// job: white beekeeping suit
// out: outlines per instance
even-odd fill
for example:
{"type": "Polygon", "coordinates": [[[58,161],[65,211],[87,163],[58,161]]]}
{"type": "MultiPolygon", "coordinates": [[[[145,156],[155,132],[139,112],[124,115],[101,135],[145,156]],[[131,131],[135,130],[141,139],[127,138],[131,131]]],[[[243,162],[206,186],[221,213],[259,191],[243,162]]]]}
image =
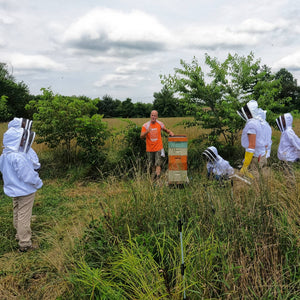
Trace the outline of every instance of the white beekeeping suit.
{"type": "Polygon", "coordinates": [[[213,146],[209,146],[203,153],[206,157],[208,160],[207,165],[208,177],[209,177],[211,173],[215,175],[216,179],[221,179],[219,178],[224,177],[229,176],[234,174],[234,169],[230,166],[229,162],[225,160],[219,155],[217,149],[213,146]]]}
{"type": "Polygon", "coordinates": [[[238,111],[236,112],[247,122],[242,132],[241,141],[242,147],[245,148],[245,156],[242,168],[240,169],[241,174],[245,175],[253,179],[253,175],[247,170],[252,161],[253,157],[257,159],[258,166],[262,166],[266,164],[266,147],[264,134],[263,128],[261,122],[258,118],[259,114],[259,110],[257,102],[255,100],[251,100],[238,111]]]}
{"type": "Polygon", "coordinates": [[[33,169],[32,164],[28,157],[24,151],[25,147],[23,145],[28,145],[28,142],[30,135],[29,131],[22,128],[17,128],[11,127],[4,133],[3,144],[4,149],[0,158],[0,170],[3,176],[4,184],[4,193],[10,197],[15,197],[27,195],[33,193],[42,186],[42,181],[39,177],[38,173],[33,169]]]}
{"type": "MultiPolygon", "coordinates": [[[[27,130],[31,131],[32,125],[32,120],[31,120],[24,118],[16,118],[16,117],[8,123],[8,128],[12,128],[10,127],[17,128],[23,128],[27,130]]],[[[31,147],[33,140],[32,140],[30,144],[30,147],[24,152],[26,152],[28,157],[32,163],[35,170],[39,170],[41,166],[39,159],[36,153],[31,147]]]]}
{"type": "Polygon", "coordinates": [[[0,171],[1,171],[4,184],[3,188],[6,195],[12,198],[13,202],[13,224],[16,231],[16,239],[19,245],[19,251],[24,252],[34,248],[32,244],[31,220],[32,214],[32,209],[36,191],[42,187],[43,183],[38,174],[33,168],[32,162],[29,159],[26,150],[29,144],[29,139],[33,137],[27,129],[11,127],[4,133],[3,140],[3,151],[0,157],[0,171]]]}
{"type": "Polygon", "coordinates": [[[271,153],[272,137],[272,129],[268,122],[266,120],[266,110],[262,110],[260,107],[258,110],[258,115],[256,118],[261,121],[263,132],[264,138],[266,150],[266,158],[269,158],[271,153]]]}
{"type": "Polygon", "coordinates": [[[293,118],[291,114],[290,113],[286,113],[275,120],[280,131],[282,132],[281,135],[280,141],[277,153],[278,159],[283,161],[292,162],[298,161],[300,158],[300,138],[297,136],[292,128],[293,118]]]}

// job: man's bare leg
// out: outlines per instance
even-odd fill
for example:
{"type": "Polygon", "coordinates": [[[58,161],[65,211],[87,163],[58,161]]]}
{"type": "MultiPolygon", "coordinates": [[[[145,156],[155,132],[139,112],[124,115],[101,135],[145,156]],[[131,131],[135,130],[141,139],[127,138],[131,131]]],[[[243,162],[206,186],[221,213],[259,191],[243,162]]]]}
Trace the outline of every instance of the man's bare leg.
{"type": "Polygon", "coordinates": [[[161,166],[156,166],[156,177],[159,178],[161,173],[161,166]]]}

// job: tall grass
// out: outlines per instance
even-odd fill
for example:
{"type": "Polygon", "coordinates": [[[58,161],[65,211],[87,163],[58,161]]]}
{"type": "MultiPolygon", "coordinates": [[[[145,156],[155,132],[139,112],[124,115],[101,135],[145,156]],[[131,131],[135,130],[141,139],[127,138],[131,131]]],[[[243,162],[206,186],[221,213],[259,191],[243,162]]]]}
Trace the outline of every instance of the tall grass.
{"type": "MultiPolygon", "coordinates": [[[[236,182],[233,187],[229,184],[221,187],[217,185],[207,186],[200,182],[192,182],[188,188],[181,190],[170,190],[168,186],[154,187],[143,178],[137,178],[133,181],[122,184],[123,192],[112,197],[101,197],[101,205],[103,214],[93,229],[86,232],[85,238],[86,264],[94,269],[102,270],[102,274],[106,274],[106,282],[113,290],[116,283],[119,288],[115,291],[130,299],[157,299],[161,298],[182,299],[183,286],[180,273],[180,248],[177,224],[179,218],[184,220],[184,240],[186,260],[186,291],[190,299],[227,298],[288,299],[299,296],[300,281],[299,256],[299,176],[296,183],[280,183],[272,175],[266,181],[261,180],[249,187],[236,182]],[[292,184],[293,191],[282,198],[279,192],[283,184],[292,184]],[[288,202],[297,210],[290,213],[285,209],[288,202]],[[105,243],[107,247],[99,248],[99,243],[105,243]]],[[[86,277],[77,269],[78,278],[73,281],[75,285],[86,277]]],[[[93,289],[94,298],[101,297],[103,291],[93,289]]]]}
{"type": "MultiPolygon", "coordinates": [[[[33,239],[40,245],[37,251],[23,254],[18,253],[12,223],[12,201],[1,192],[0,213],[0,299],[182,299],[184,290],[190,299],[300,299],[300,200],[299,196],[300,180],[300,171],[298,166],[292,174],[276,161],[276,148],[281,134],[275,131],[273,145],[273,163],[266,177],[264,173],[250,186],[238,181],[223,184],[207,181],[204,168],[196,173],[189,172],[190,182],[185,188],[169,187],[167,183],[167,175],[163,176],[160,182],[154,184],[140,162],[134,165],[130,171],[133,176],[110,176],[97,181],[75,180],[77,174],[70,174],[65,178],[44,180],[44,187],[37,192],[33,213],[37,217],[32,221],[33,239]],[[181,273],[181,250],[177,222],[180,218],[183,222],[183,248],[186,268],[184,282],[181,273]]],[[[164,123],[175,132],[171,119],[164,123]]],[[[190,138],[198,135],[188,133],[188,129],[183,129],[190,138]]],[[[47,156],[45,147],[40,153],[47,156]]],[[[6,130],[6,123],[1,129],[6,130]]],[[[78,166],[77,172],[82,172],[78,166]]]]}

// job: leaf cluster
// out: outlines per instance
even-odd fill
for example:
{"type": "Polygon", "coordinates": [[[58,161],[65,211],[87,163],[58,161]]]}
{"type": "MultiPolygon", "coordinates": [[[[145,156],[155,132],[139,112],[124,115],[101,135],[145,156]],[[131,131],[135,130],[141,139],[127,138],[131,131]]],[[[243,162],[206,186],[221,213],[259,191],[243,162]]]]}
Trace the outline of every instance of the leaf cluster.
{"type": "Polygon", "coordinates": [[[259,105],[265,109],[270,110],[279,105],[273,102],[280,90],[280,82],[273,77],[267,67],[260,67],[260,61],[254,59],[254,54],[250,53],[247,57],[229,54],[223,62],[219,62],[217,58],[213,58],[206,54],[205,57],[205,63],[209,70],[205,76],[198,60],[194,57],[190,65],[181,59],[180,63],[182,68],[175,68],[175,75],[161,76],[162,83],[175,93],[178,93],[182,104],[185,108],[187,114],[193,116],[197,125],[210,130],[209,134],[215,141],[223,139],[227,145],[233,145],[237,139],[238,133],[244,124],[236,112],[239,109],[249,100],[254,99],[258,101],[259,105]]]}
{"type": "Polygon", "coordinates": [[[36,112],[33,115],[35,129],[38,135],[37,142],[44,143],[51,148],[62,146],[66,151],[67,156],[79,146],[84,150],[88,157],[94,157],[95,153],[99,150],[99,147],[104,145],[104,142],[109,136],[106,123],[102,122],[102,115],[93,114],[97,111],[96,105],[90,100],[73,97],[67,97],[59,95],[54,95],[52,91],[48,89],[43,89],[43,94],[39,99],[33,100],[27,105],[27,109],[31,109],[36,112]]]}

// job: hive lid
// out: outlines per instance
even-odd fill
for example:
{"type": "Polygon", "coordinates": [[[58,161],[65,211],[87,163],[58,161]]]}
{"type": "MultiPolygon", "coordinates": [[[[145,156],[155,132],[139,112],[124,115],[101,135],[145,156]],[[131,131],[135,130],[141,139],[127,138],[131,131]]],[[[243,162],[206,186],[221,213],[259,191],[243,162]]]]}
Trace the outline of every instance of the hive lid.
{"type": "Polygon", "coordinates": [[[187,140],[187,136],[185,135],[176,135],[172,136],[169,136],[168,139],[169,142],[186,142],[187,140]]]}

